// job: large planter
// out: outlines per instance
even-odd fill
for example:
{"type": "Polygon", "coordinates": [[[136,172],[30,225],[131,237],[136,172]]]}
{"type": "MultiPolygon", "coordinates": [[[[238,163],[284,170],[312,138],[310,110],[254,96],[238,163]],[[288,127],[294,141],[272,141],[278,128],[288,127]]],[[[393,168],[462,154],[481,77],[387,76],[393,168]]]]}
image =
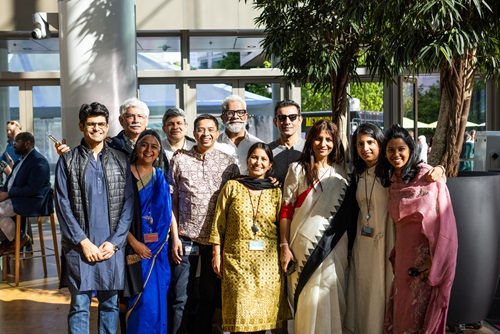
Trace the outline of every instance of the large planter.
{"type": "Polygon", "coordinates": [[[451,294],[447,323],[451,325],[478,323],[486,318],[494,297],[500,271],[500,209],[500,173],[480,172],[462,172],[455,178],[448,178],[447,183],[450,193],[457,224],[458,238],[458,252],[456,274],[451,294]]]}

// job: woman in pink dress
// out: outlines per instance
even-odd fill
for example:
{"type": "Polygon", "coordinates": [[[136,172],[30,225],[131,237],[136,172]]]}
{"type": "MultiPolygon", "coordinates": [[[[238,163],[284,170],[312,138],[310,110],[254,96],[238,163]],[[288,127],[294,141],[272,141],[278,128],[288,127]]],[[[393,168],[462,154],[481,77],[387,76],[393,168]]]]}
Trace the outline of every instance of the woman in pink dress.
{"type": "Polygon", "coordinates": [[[426,175],[432,167],[424,163],[419,163],[418,154],[415,141],[411,138],[407,131],[398,125],[394,125],[386,133],[386,137],[381,150],[386,154],[377,168],[382,168],[385,173],[382,183],[386,186],[390,185],[389,206],[389,213],[396,225],[396,243],[391,256],[394,272],[394,276],[386,315],[385,326],[386,333],[407,333],[444,334],[451,289],[455,273],[457,250],[457,237],[456,224],[450,197],[444,179],[433,183],[426,180],[426,175]]]}

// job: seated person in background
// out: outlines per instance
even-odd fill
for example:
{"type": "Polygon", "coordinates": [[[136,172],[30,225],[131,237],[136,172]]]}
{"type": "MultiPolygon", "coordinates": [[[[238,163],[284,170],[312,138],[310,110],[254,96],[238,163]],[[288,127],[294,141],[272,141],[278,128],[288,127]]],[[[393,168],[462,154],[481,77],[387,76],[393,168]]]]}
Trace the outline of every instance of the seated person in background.
{"type": "MultiPolygon", "coordinates": [[[[12,171],[0,193],[0,239],[2,243],[0,247],[0,255],[13,253],[14,249],[15,223],[12,217],[17,214],[25,216],[30,216],[37,215],[43,205],[46,201],[51,188],[49,164],[46,158],[34,149],[35,145],[35,140],[32,134],[27,132],[21,132],[15,138],[14,145],[15,153],[20,155],[20,159],[15,164],[12,171]]],[[[21,247],[27,244],[30,238],[26,234],[21,240],[21,247]]]]}
{"type": "Polygon", "coordinates": [[[11,174],[12,170],[9,164],[6,162],[2,160],[0,160],[0,188],[4,186],[4,179],[3,175],[4,173],[7,177],[11,174]]]}
{"type": "Polygon", "coordinates": [[[15,153],[14,146],[15,137],[21,132],[22,128],[18,121],[9,121],[6,126],[7,138],[7,145],[4,153],[2,155],[0,159],[8,163],[11,168],[19,159],[19,155],[15,153]]]}

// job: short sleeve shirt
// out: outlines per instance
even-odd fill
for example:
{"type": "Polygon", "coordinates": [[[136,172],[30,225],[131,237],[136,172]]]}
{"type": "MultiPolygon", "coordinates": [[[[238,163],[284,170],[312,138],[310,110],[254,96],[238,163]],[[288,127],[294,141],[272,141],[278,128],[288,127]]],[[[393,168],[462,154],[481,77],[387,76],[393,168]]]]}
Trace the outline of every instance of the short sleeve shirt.
{"type": "Polygon", "coordinates": [[[216,141],[215,149],[219,150],[229,155],[233,156],[242,174],[244,175],[248,174],[248,169],[246,161],[246,156],[247,158],[249,148],[255,143],[262,142],[260,139],[252,135],[246,131],[245,138],[236,146],[232,140],[227,136],[225,132],[220,135],[217,142],[216,141]]]}
{"type": "Polygon", "coordinates": [[[196,151],[196,146],[183,154],[176,155],[172,158],[169,178],[172,195],[178,196],[178,232],[180,236],[184,236],[202,244],[210,244],[209,241],[216,204],[220,190],[229,179],[239,174],[239,169],[234,158],[231,156],[215,149],[205,154],[204,157],[196,151]]]}

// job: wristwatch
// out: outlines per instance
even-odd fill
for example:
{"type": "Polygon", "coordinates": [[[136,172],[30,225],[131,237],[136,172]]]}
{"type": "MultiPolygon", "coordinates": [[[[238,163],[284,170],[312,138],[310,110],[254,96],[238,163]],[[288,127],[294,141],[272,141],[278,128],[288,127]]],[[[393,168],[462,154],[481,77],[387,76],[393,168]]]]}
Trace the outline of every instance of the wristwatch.
{"type": "Polygon", "coordinates": [[[114,252],[117,252],[119,249],[119,247],[115,245],[113,245],[114,247],[114,252]]]}

